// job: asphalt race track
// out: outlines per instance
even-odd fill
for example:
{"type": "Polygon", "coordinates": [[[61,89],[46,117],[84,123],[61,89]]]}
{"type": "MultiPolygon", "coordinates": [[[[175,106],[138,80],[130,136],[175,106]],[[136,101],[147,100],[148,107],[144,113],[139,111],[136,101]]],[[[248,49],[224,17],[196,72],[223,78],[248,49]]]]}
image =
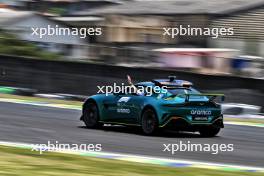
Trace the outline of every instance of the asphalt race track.
{"type": "Polygon", "coordinates": [[[79,119],[81,111],[76,110],[72,110],[26,105],[0,102],[0,141],[21,142],[33,144],[47,144],[48,141],[57,141],[64,144],[68,143],[71,144],[102,144],[103,151],[153,156],[169,158],[214,162],[252,166],[264,167],[264,128],[241,126],[226,125],[218,137],[210,138],[201,138],[198,134],[166,132],[159,136],[150,137],[142,135],[139,130],[117,126],[104,127],[103,129],[95,130],[85,128],[83,123],[79,119]],[[163,144],[174,143],[179,143],[180,140],[187,143],[188,139],[192,143],[206,143],[213,144],[215,143],[234,144],[234,152],[221,152],[215,155],[205,152],[177,152],[173,155],[168,152],[163,152],[163,144]]]}

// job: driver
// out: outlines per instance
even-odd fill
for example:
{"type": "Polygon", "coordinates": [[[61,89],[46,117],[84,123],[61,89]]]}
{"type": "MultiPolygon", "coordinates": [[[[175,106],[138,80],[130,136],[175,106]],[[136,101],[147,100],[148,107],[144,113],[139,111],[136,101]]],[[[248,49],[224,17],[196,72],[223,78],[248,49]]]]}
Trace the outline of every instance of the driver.
{"type": "Polygon", "coordinates": [[[137,88],[132,82],[132,80],[130,76],[128,75],[127,74],[127,78],[128,84],[134,89],[132,90],[136,90],[136,94],[140,96],[144,96],[144,92],[137,89],[137,88]]]}

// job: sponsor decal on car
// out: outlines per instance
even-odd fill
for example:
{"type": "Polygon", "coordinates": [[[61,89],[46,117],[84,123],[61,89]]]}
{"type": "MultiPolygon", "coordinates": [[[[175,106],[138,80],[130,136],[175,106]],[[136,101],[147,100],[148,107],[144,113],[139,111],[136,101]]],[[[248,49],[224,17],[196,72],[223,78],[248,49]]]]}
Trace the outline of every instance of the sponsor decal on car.
{"type": "Polygon", "coordinates": [[[130,109],[118,108],[117,111],[117,113],[124,113],[129,114],[130,113],[130,109]]]}
{"type": "Polygon", "coordinates": [[[191,115],[211,115],[212,113],[212,111],[210,110],[191,110],[191,115]]]}
{"type": "Polygon", "coordinates": [[[121,97],[118,101],[118,103],[125,102],[125,103],[129,101],[131,97],[121,97]]]}

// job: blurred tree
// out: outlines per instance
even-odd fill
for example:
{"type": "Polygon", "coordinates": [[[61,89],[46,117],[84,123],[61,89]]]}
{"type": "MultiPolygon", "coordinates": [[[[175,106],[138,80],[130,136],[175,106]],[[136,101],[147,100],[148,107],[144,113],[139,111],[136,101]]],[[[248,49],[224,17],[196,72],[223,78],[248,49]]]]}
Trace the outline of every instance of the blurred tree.
{"type": "Polygon", "coordinates": [[[32,57],[42,59],[51,59],[51,60],[55,59],[59,59],[61,56],[57,54],[49,52],[46,51],[41,49],[33,44],[28,42],[19,40],[13,35],[6,32],[2,30],[0,30],[0,54],[15,55],[21,56],[32,57]]]}

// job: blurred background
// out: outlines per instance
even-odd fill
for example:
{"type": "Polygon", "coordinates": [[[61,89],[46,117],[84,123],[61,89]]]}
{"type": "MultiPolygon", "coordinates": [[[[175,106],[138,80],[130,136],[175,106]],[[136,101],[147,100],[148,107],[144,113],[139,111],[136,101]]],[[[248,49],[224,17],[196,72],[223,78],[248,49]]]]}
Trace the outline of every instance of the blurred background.
{"type": "MultiPolygon", "coordinates": [[[[8,151],[11,149],[1,147],[1,141],[8,141],[38,144],[46,144],[47,140],[78,144],[101,143],[105,152],[125,153],[207,162],[264,167],[263,141],[264,109],[264,0],[0,0],[0,135],[0,169],[0,175],[87,175],[167,175],[160,167],[155,169],[152,165],[147,169],[137,165],[133,167],[122,160],[115,165],[113,160],[101,162],[97,159],[93,162],[83,162],[81,158],[72,159],[54,155],[50,159],[21,150],[8,151]],[[191,81],[197,89],[205,93],[222,93],[226,95],[225,102],[222,106],[225,120],[225,128],[217,138],[200,138],[196,134],[166,133],[159,136],[149,137],[143,136],[134,130],[115,126],[108,126],[102,130],[86,129],[80,121],[81,111],[64,107],[80,107],[84,98],[97,93],[98,87],[126,83],[126,74],[131,76],[134,82],[163,78],[174,75],[179,79],[191,81]],[[234,144],[235,150],[229,153],[224,152],[213,156],[206,152],[179,153],[173,156],[169,153],[164,152],[162,146],[167,143],[175,144],[178,140],[194,143],[215,144],[234,144]],[[189,25],[194,28],[234,28],[234,35],[214,37],[205,35],[172,37],[164,34],[164,28],[175,28],[181,25],[185,27],[189,25]],[[91,35],[84,38],[77,35],[46,35],[41,38],[32,34],[33,29],[47,28],[48,26],[62,28],[102,28],[102,35],[91,35]],[[57,104],[59,108],[51,108],[57,104]]],[[[196,169],[184,168],[186,164],[174,165],[184,170],[170,171],[171,175],[198,175],[256,175],[253,170],[248,168],[246,172],[229,173],[239,169],[222,168],[218,174],[204,170],[207,166],[196,169]]]]}
{"type": "Polygon", "coordinates": [[[108,85],[113,82],[125,82],[125,74],[130,74],[138,81],[171,75],[176,75],[180,79],[187,79],[193,82],[196,86],[204,91],[222,92],[227,94],[227,102],[241,103],[255,105],[263,107],[264,67],[264,0],[209,0],[157,0],[153,1],[147,0],[0,0],[0,65],[1,73],[0,82],[1,86],[10,86],[31,88],[41,92],[78,94],[85,95],[96,94],[96,85],[108,85]],[[176,27],[180,25],[203,28],[234,28],[234,35],[215,38],[208,36],[177,36],[173,38],[163,35],[165,27],[176,27]],[[64,35],[56,36],[46,36],[42,38],[32,35],[32,27],[39,28],[49,26],[77,28],[102,28],[102,35],[92,35],[85,37],[64,35]]]}

